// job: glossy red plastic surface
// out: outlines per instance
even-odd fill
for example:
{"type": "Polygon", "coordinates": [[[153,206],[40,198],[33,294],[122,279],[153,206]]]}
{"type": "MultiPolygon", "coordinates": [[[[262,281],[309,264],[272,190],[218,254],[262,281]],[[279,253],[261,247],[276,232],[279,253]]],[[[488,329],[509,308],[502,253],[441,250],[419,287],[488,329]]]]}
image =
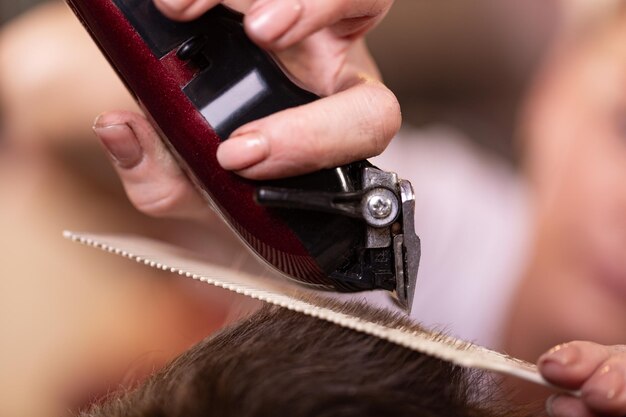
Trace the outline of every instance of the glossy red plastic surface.
{"type": "Polygon", "coordinates": [[[145,43],[112,0],[67,0],[129,88],[140,100],[141,104],[149,116],[199,185],[210,197],[240,236],[261,256],[287,274],[307,282],[330,285],[332,283],[321,270],[292,230],[269,210],[256,204],[253,199],[254,191],[253,184],[221,168],[216,159],[216,151],[221,139],[193,105],[181,89],[195,74],[194,70],[171,53],[159,60],[145,43]]]}

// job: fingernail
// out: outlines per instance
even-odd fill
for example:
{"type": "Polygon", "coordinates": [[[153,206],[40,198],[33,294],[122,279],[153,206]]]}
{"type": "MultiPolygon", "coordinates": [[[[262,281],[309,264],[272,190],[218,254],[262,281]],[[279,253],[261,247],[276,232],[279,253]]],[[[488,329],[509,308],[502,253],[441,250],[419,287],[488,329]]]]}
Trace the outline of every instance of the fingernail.
{"type": "Polygon", "coordinates": [[[250,10],[247,17],[248,23],[247,27],[250,34],[260,41],[267,42],[272,42],[279,38],[294,24],[301,14],[303,8],[302,3],[298,0],[263,0],[256,3],[250,10]]]}
{"type": "Polygon", "coordinates": [[[599,371],[599,373],[586,383],[583,391],[587,401],[591,403],[597,403],[601,404],[614,399],[622,393],[624,386],[624,375],[620,370],[611,368],[609,365],[599,371]]]}
{"type": "Polygon", "coordinates": [[[543,367],[556,365],[561,367],[566,366],[570,366],[578,361],[580,354],[579,349],[575,346],[568,344],[562,344],[564,345],[559,345],[553,348],[545,354],[541,356],[538,362],[543,367]]]}
{"type": "Polygon", "coordinates": [[[585,407],[579,399],[567,395],[555,394],[547,399],[545,406],[547,415],[550,417],[569,417],[588,416],[588,414],[585,410],[585,407]]]}
{"type": "Polygon", "coordinates": [[[546,400],[545,407],[546,411],[549,417],[556,417],[555,411],[555,401],[557,401],[558,395],[552,395],[546,400]]]}
{"type": "Polygon", "coordinates": [[[160,0],[161,3],[166,7],[172,11],[179,12],[183,11],[185,9],[190,5],[192,0],[160,0]]]}
{"type": "Polygon", "coordinates": [[[96,123],[93,128],[94,131],[115,163],[122,168],[127,169],[134,167],[142,160],[144,154],[143,150],[131,128],[126,124],[100,125],[96,123]]]}
{"type": "Polygon", "coordinates": [[[224,169],[235,171],[245,169],[257,164],[266,159],[269,155],[269,145],[265,138],[258,134],[254,133],[230,138],[220,145],[217,152],[217,160],[224,169]]]}

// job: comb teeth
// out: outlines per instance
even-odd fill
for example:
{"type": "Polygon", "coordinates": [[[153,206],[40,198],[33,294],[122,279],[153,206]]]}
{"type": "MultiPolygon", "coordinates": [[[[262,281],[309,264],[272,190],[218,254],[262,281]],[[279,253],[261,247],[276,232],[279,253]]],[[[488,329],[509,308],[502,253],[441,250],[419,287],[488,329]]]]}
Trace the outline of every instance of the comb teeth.
{"type": "Polygon", "coordinates": [[[241,272],[206,263],[196,257],[177,248],[159,242],[137,237],[82,234],[67,231],[63,234],[67,239],[136,261],[147,266],[204,282],[255,299],[326,321],[391,342],[398,345],[465,367],[486,370],[512,376],[541,385],[552,386],[540,376],[535,365],[458,339],[439,336],[433,339],[431,334],[412,330],[391,327],[325,307],[329,302],[330,298],[321,296],[320,292],[300,287],[274,275],[268,268],[259,276],[251,276],[241,272]]]}

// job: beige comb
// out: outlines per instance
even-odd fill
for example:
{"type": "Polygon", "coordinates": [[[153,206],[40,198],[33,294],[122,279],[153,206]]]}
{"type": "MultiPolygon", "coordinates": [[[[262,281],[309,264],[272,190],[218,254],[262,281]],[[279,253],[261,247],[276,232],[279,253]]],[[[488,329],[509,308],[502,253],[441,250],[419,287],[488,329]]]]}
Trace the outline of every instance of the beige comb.
{"type": "Polygon", "coordinates": [[[65,231],[64,236],[73,241],[119,255],[154,268],[169,271],[250,297],[377,337],[410,349],[465,367],[486,370],[512,376],[544,386],[551,386],[539,373],[535,365],[503,354],[450,337],[433,339],[426,334],[400,328],[390,327],[355,316],[336,311],[326,306],[323,300],[329,300],[328,294],[306,288],[279,277],[268,269],[255,276],[211,264],[190,253],[170,245],[139,237],[84,234],[65,231]]]}

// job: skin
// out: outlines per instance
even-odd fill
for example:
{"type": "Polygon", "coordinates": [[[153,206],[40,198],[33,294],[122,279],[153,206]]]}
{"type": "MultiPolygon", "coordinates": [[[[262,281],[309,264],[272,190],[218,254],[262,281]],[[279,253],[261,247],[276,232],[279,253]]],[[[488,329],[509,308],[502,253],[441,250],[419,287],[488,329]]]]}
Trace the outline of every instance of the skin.
{"type": "MultiPolygon", "coordinates": [[[[61,240],[62,229],[122,231],[162,239],[193,248],[237,268],[254,270],[257,264],[188,187],[185,178],[155,136],[142,134],[138,125],[138,136],[152,139],[142,149],[156,159],[140,166],[131,158],[112,159],[134,175],[123,178],[134,203],[152,214],[171,215],[182,220],[150,220],[138,214],[126,201],[96,142],[85,140],[85,121],[108,108],[137,109],[126,91],[74,17],[60,1],[39,8],[1,29],[0,36],[0,99],[3,120],[0,144],[0,221],[3,231],[0,250],[4,255],[0,271],[0,325],[9,342],[0,344],[0,367],[4,371],[0,381],[0,415],[61,415],[123,385],[130,386],[229,320],[232,294],[211,290],[207,286],[149,271],[129,263],[61,240]],[[172,180],[145,197],[151,183],[141,180],[163,170],[172,180]],[[91,64],[88,72],[74,61],[77,56],[91,64]],[[107,265],[94,272],[93,265],[107,265]]],[[[397,128],[392,124],[373,125],[374,114],[386,109],[399,126],[399,111],[395,98],[377,80],[378,74],[356,33],[377,22],[368,18],[336,24],[336,31],[325,36],[338,39],[332,48],[320,50],[319,44],[305,43],[284,50],[283,58],[300,56],[299,48],[308,48],[320,57],[329,52],[336,58],[325,83],[315,86],[320,94],[335,88],[346,93],[336,100],[364,102],[362,119],[344,128],[377,133],[367,153],[382,150],[397,128]]],[[[342,131],[328,137],[333,125],[327,120],[318,120],[316,110],[304,109],[320,129],[306,139],[322,148],[342,135],[342,131]]],[[[238,299],[236,310],[254,309],[256,304],[238,299]]],[[[289,113],[275,122],[287,130],[291,123],[289,113]]],[[[281,143],[272,141],[274,150],[280,150],[281,143]]],[[[297,74],[305,79],[307,66],[297,74]]],[[[304,163],[316,168],[316,161],[304,163]]],[[[130,116],[144,121],[137,113],[130,116]]],[[[289,67],[296,74],[298,66],[289,67]]]]}
{"type": "MultiPolygon", "coordinates": [[[[314,103],[281,112],[241,127],[218,150],[218,160],[224,168],[235,171],[246,178],[261,179],[290,176],[338,165],[380,153],[399,129],[401,121],[400,108],[394,95],[381,83],[378,71],[365,46],[363,36],[381,20],[391,6],[392,0],[325,1],[313,0],[264,0],[228,2],[228,4],[246,12],[245,27],[247,33],[253,41],[276,55],[291,74],[310,90],[326,98],[314,103]]],[[[215,0],[188,1],[160,0],[155,3],[165,14],[174,19],[185,20],[193,19],[219,2],[215,0]]]]}
{"type": "MultiPolygon", "coordinates": [[[[289,176],[317,170],[376,155],[384,149],[400,127],[401,119],[399,106],[395,97],[381,82],[378,72],[365,47],[363,36],[381,20],[391,6],[392,1],[363,0],[345,1],[282,0],[250,2],[246,1],[226,3],[246,12],[245,29],[253,41],[276,54],[289,71],[311,90],[326,97],[308,105],[280,112],[242,127],[220,146],[217,156],[221,166],[248,178],[261,179],[289,176]]],[[[93,128],[108,151],[132,201],[142,211],[154,216],[199,218],[207,215],[205,205],[170,157],[164,157],[168,152],[157,142],[155,133],[142,116],[128,112],[115,112],[100,115],[93,128]]],[[[218,1],[155,1],[156,5],[170,18],[181,20],[193,19],[215,5],[218,1]]]]}
{"type": "MultiPolygon", "coordinates": [[[[535,192],[537,227],[534,253],[512,310],[506,347],[509,353],[533,361],[551,346],[571,340],[591,340],[607,345],[623,344],[626,340],[626,221],[626,67],[626,41],[625,18],[621,17],[605,29],[572,48],[564,47],[557,51],[540,76],[530,97],[524,121],[524,138],[528,143],[526,166],[535,192]]],[[[573,344],[567,349],[553,351],[554,362],[542,355],[539,365],[546,377],[561,386],[582,389],[582,400],[561,397],[550,404],[555,416],[623,415],[626,411],[626,394],[621,394],[626,372],[626,358],[621,347],[613,348],[589,344],[573,344]],[[576,359],[561,360],[569,352],[577,349],[576,359]],[[608,374],[604,372],[606,365],[615,371],[608,374]]],[[[526,389],[526,399],[539,394],[526,389]]]]}
{"type": "Polygon", "coordinates": [[[543,375],[546,379],[557,386],[580,391],[580,398],[557,394],[552,396],[547,402],[550,415],[556,417],[562,417],[623,416],[626,412],[626,386],[624,378],[626,374],[626,346],[619,345],[613,346],[606,346],[588,342],[577,341],[557,346],[539,358],[538,364],[543,375]]]}
{"type": "MultiPolygon", "coordinates": [[[[537,94],[531,101],[528,119],[531,161],[528,166],[538,193],[538,239],[535,256],[520,290],[509,328],[516,330],[509,338],[509,353],[534,360],[552,345],[577,338],[586,338],[612,344],[626,339],[622,318],[626,316],[625,298],[626,273],[619,256],[626,249],[624,213],[626,209],[625,179],[626,145],[622,111],[625,107],[619,91],[626,91],[625,77],[611,65],[603,65],[607,59],[619,59],[626,39],[611,31],[600,49],[592,48],[570,56],[538,82],[537,94]]],[[[605,346],[584,342],[577,342],[550,350],[539,359],[538,364],[543,375],[557,386],[569,389],[581,389],[581,398],[558,396],[548,402],[548,411],[555,416],[618,416],[626,413],[626,358],[620,346],[605,346]]],[[[122,141],[138,140],[142,143],[158,143],[157,135],[143,119],[128,113],[113,113],[101,117],[95,127],[97,135],[107,141],[106,126],[130,125],[129,137],[119,136],[122,141]]],[[[191,18],[213,4],[204,1],[166,2],[157,0],[157,5],[174,18],[191,18]]],[[[143,163],[151,164],[150,177],[136,177],[154,187],[173,182],[172,174],[158,168],[159,161],[144,150],[143,163]]],[[[319,104],[340,113],[346,124],[361,115],[349,102],[332,101],[332,96],[319,104]]],[[[124,183],[133,174],[134,166],[121,167],[116,167],[124,183]]],[[[177,205],[173,204],[156,215],[175,215],[177,205]]],[[[250,17],[245,21],[250,35],[258,42],[258,35],[251,31],[254,19],[250,17]]],[[[286,33],[300,26],[297,18],[286,33]]],[[[332,11],[339,16],[346,16],[340,7],[332,11]]],[[[150,207],[139,204],[137,208],[151,213],[150,207]]],[[[274,2],[263,2],[264,9],[274,7],[274,2]]],[[[185,198],[190,198],[191,188],[186,185],[185,198]]],[[[259,171],[243,169],[243,176],[259,171]]],[[[226,166],[224,155],[222,148],[219,160],[226,166]]],[[[264,122],[276,122],[282,115],[264,122]]],[[[271,43],[262,46],[273,48],[271,43]]],[[[316,11],[305,8],[307,13],[316,11]]]]}
{"type": "MultiPolygon", "coordinates": [[[[362,8],[357,14],[343,8],[347,2],[322,3],[320,10],[303,1],[304,8],[295,19],[287,17],[268,19],[274,24],[286,24],[287,28],[278,38],[263,39],[263,33],[256,35],[250,16],[246,23],[249,33],[257,42],[280,55],[293,73],[305,80],[310,89],[329,97],[319,106],[304,112],[282,114],[248,126],[249,130],[241,132],[254,134],[251,146],[243,139],[244,147],[260,149],[261,161],[242,163],[237,150],[220,149],[220,160],[226,167],[253,178],[288,175],[301,167],[307,170],[316,169],[326,153],[341,161],[356,159],[351,148],[358,147],[367,156],[379,152],[388,142],[387,133],[394,130],[399,117],[393,98],[379,82],[377,74],[360,40],[360,36],[383,16],[387,2],[375,2],[382,10],[362,8]],[[285,133],[297,129],[315,146],[304,150],[289,142],[291,135],[285,133]],[[322,32],[309,37],[301,35],[315,31],[320,22],[327,24],[322,32]],[[358,107],[359,102],[368,103],[371,108],[358,107]],[[320,43],[332,48],[319,48],[320,43]],[[322,18],[315,14],[322,11],[322,18]]],[[[602,209],[613,205],[604,198],[620,188],[618,177],[603,180],[588,174],[602,167],[609,171],[616,166],[620,153],[617,146],[599,156],[587,148],[569,161],[575,168],[568,170],[558,161],[565,148],[568,156],[574,151],[564,142],[568,137],[584,136],[576,129],[561,134],[561,141],[545,140],[556,128],[584,119],[585,111],[571,112],[561,118],[545,117],[560,123],[545,123],[552,128],[544,131],[543,139],[531,143],[531,151],[538,159],[528,168],[535,179],[541,198],[540,217],[543,230],[537,257],[529,277],[536,276],[536,281],[521,291],[519,310],[535,320],[535,324],[514,320],[516,330],[527,338],[511,344],[509,351],[534,360],[551,345],[576,338],[576,329],[589,329],[581,338],[595,338],[607,344],[618,343],[624,339],[601,339],[607,335],[618,335],[621,329],[605,317],[624,317],[620,302],[609,301],[597,287],[583,285],[586,281],[576,278],[577,285],[555,283],[553,289],[548,285],[561,269],[570,277],[577,274],[563,267],[582,258],[590,249],[562,253],[551,248],[558,242],[597,242],[601,240],[579,239],[572,231],[596,228],[582,225],[580,220],[590,217],[582,208],[597,207],[594,221],[608,221],[618,209],[602,209]],[[579,196],[572,200],[582,183],[586,191],[598,187],[584,183],[591,180],[608,181],[611,192],[591,199],[579,196]],[[588,309],[572,308],[573,303],[557,302],[571,298],[594,300],[597,306],[588,309]],[[559,202],[567,201],[567,213],[556,208],[559,202]],[[548,260],[548,254],[564,259],[559,264],[548,260]],[[558,194],[560,184],[568,184],[569,191],[558,194]],[[536,339],[549,341],[542,344],[524,344],[536,339]],[[554,329],[559,326],[569,330],[555,335],[554,329]],[[554,306],[538,311],[536,306],[545,304],[554,306]],[[545,317],[556,317],[553,323],[545,317]],[[585,165],[591,159],[593,164],[585,165]]],[[[135,114],[123,112],[104,115],[96,122],[96,132],[102,138],[126,127],[130,130],[108,140],[124,143],[137,140],[140,144],[141,164],[128,155],[110,155],[136,207],[150,214],[198,219],[208,225],[206,211],[164,149],[159,147],[160,142],[145,120],[135,114]],[[145,196],[145,189],[154,190],[154,194],[145,196]]],[[[545,367],[551,361],[539,361],[540,370],[559,385],[570,386],[576,377],[594,385],[594,375],[602,370],[606,360],[624,361],[621,354],[613,351],[605,358],[590,357],[586,349],[580,359],[591,371],[572,377],[570,364],[557,361],[553,370],[545,367]]],[[[537,111],[533,118],[539,121],[541,112],[549,115],[575,101],[587,102],[588,97],[571,94],[581,82],[571,81],[560,89],[568,100],[546,102],[542,111],[537,111]]],[[[563,397],[550,403],[554,415],[573,415],[569,411],[582,409],[588,416],[593,408],[588,399],[581,401],[563,397]]],[[[190,2],[184,7],[158,5],[177,19],[190,19],[213,3],[190,2]]],[[[557,72],[546,84],[556,83],[563,75],[557,72]]],[[[591,344],[592,351],[602,351],[604,347],[591,344]]],[[[621,397],[617,396],[607,403],[619,403],[621,397]]],[[[350,2],[358,8],[367,2],[350,2]]],[[[598,225],[609,234],[611,227],[598,225]]],[[[262,2],[269,8],[273,2],[262,2]]],[[[121,107],[110,103],[109,108],[121,107]]],[[[590,134],[598,132],[594,126],[590,134]]]]}
{"type": "Polygon", "coordinates": [[[213,290],[205,285],[154,271],[128,261],[66,241],[60,235],[64,228],[75,230],[117,230],[167,239],[183,233],[203,244],[209,253],[214,251],[217,258],[232,260],[234,248],[226,249],[223,240],[206,240],[213,232],[193,223],[153,220],[141,215],[128,203],[111,195],[78,171],[71,170],[62,162],[38,153],[1,149],[0,154],[0,227],[3,231],[0,237],[0,328],[2,332],[0,348],[0,416],[65,416],[108,392],[140,380],[228,321],[231,293],[213,290]]]}
{"type": "Polygon", "coordinates": [[[239,299],[234,314],[230,307],[234,294],[158,272],[63,240],[62,230],[121,231],[168,241],[214,257],[214,261],[250,270],[257,266],[238,241],[228,238],[226,227],[205,212],[201,225],[187,220],[151,219],[139,213],[127,200],[98,142],[89,139],[92,116],[108,108],[136,108],[121,84],[63,1],[42,5],[0,30],[0,95],[3,120],[0,124],[0,249],[0,330],[0,416],[63,416],[82,407],[94,399],[125,386],[131,386],[236,316],[236,311],[256,308],[256,304],[239,299]],[[76,65],[76,54],[85,59],[90,71],[76,65]]]}

